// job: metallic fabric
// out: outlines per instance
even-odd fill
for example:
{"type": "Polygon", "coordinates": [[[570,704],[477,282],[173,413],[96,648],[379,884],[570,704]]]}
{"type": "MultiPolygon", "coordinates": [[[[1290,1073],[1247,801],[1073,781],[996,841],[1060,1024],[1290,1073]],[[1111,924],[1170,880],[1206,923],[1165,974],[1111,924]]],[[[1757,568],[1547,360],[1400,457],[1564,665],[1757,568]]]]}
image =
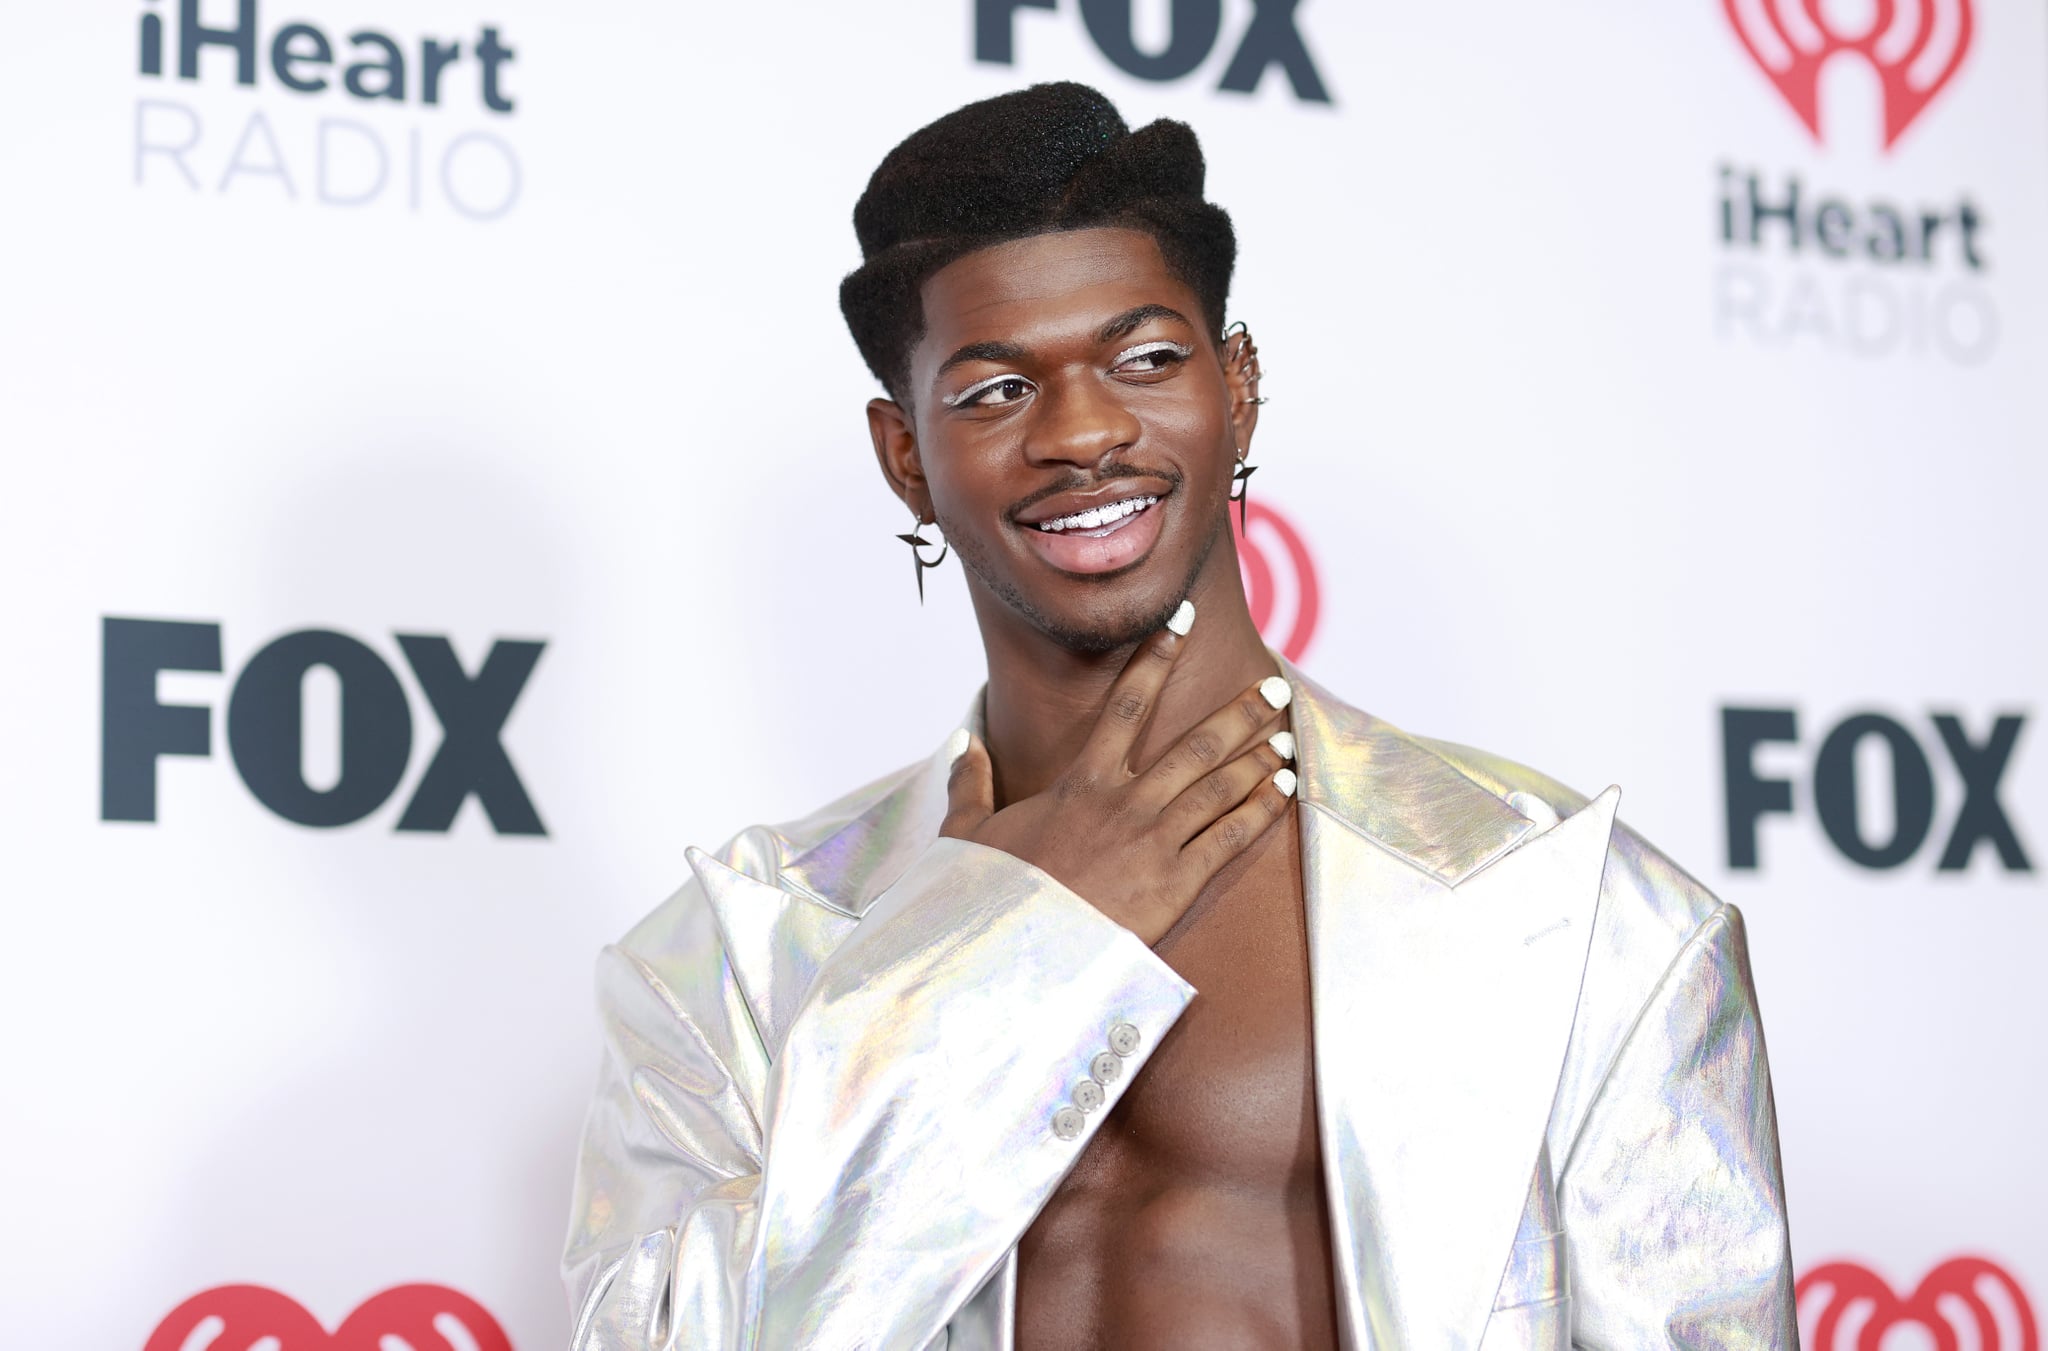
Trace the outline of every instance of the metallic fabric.
{"type": "MultiPolygon", "coordinates": [[[[1319,1114],[1343,1345],[1380,1351],[1688,1351],[1796,1347],[1789,1255],[1770,1081],[1739,917],[1615,820],[1616,789],[1589,801],[1517,765],[1409,735],[1347,707],[1288,667],[1298,759],[1319,1114]]],[[[937,754],[800,822],[744,832],[715,856],[691,851],[692,880],[600,959],[598,990],[607,1044],[584,1134],[564,1273],[576,1314],[575,1349],[854,1347],[1009,1351],[1016,1308],[1014,1245],[1195,992],[1141,942],[1039,870],[992,849],[937,838],[948,764],[937,754]],[[1071,1140],[1052,1124],[1126,1025],[1137,1039],[1071,1140]]]]}

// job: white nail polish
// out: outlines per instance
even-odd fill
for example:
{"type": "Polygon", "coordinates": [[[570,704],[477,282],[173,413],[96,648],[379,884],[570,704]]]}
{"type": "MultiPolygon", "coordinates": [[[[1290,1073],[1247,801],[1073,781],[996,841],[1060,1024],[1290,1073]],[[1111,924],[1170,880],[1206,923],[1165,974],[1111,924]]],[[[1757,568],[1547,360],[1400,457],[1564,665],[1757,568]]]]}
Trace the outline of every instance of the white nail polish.
{"type": "Polygon", "coordinates": [[[1292,797],[1296,791],[1298,779],[1293,770],[1286,768],[1282,768],[1276,772],[1273,778],[1274,783],[1284,797],[1292,797]]]}
{"type": "Polygon", "coordinates": [[[1262,681],[1258,688],[1262,698],[1275,710],[1286,708],[1291,701],[1291,688],[1284,678],[1277,676],[1271,676],[1262,681]]]}
{"type": "Polygon", "coordinates": [[[1191,629],[1195,616],[1195,609],[1192,602],[1184,599],[1166,625],[1167,629],[1178,636],[1186,636],[1191,629]]]}
{"type": "Polygon", "coordinates": [[[1295,739],[1290,731],[1282,730],[1270,737],[1268,743],[1272,749],[1286,760],[1292,761],[1295,756],[1295,739]]]}
{"type": "Polygon", "coordinates": [[[944,751],[948,763],[955,761],[966,751],[970,743],[970,734],[966,728],[956,728],[949,736],[945,744],[944,751]]]}

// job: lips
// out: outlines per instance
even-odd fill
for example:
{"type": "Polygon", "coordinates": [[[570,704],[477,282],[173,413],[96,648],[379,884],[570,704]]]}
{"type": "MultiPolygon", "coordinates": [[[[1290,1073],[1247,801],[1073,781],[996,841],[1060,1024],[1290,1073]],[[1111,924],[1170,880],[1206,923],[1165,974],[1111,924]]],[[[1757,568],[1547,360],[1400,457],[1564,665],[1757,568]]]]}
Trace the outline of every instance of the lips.
{"type": "Polygon", "coordinates": [[[1125,492],[1097,503],[1038,520],[1017,522],[1027,540],[1045,561],[1066,573],[1095,574],[1117,571],[1139,561],[1158,539],[1162,525],[1161,494],[1125,492]]]}
{"type": "Polygon", "coordinates": [[[1067,515],[1035,523],[1035,528],[1048,533],[1063,533],[1071,531],[1105,534],[1117,528],[1131,516],[1155,504],[1159,500],[1156,495],[1142,494],[1124,498],[1067,515]]]}

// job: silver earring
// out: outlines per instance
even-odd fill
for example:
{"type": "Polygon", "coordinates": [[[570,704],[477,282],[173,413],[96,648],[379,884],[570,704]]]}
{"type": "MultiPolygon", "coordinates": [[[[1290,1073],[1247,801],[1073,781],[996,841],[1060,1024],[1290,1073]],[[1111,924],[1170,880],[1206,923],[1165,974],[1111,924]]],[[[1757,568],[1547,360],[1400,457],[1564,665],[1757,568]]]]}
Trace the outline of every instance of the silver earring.
{"type": "Polygon", "coordinates": [[[921,551],[930,546],[930,542],[923,538],[921,533],[927,524],[920,513],[913,511],[914,527],[912,532],[896,535],[898,539],[910,546],[915,565],[917,588],[921,605],[924,599],[922,580],[924,571],[937,566],[944,561],[950,551],[950,544],[942,538],[940,542],[940,551],[937,556],[927,560],[921,551]]]}
{"type": "MultiPolygon", "coordinates": [[[[1232,337],[1245,336],[1245,341],[1240,345],[1236,363],[1255,390],[1263,375],[1263,367],[1257,356],[1256,349],[1249,339],[1247,326],[1242,320],[1227,325],[1220,336],[1220,341],[1226,345],[1232,337]]],[[[1251,396],[1237,401],[1240,405],[1263,405],[1268,399],[1255,393],[1251,396]]]]}
{"type": "Polygon", "coordinates": [[[1232,478],[1232,486],[1228,500],[1238,502],[1240,510],[1240,534],[1244,533],[1246,526],[1246,514],[1248,507],[1248,480],[1258,467],[1248,463],[1248,450],[1240,447],[1237,458],[1237,465],[1232,478]]]}

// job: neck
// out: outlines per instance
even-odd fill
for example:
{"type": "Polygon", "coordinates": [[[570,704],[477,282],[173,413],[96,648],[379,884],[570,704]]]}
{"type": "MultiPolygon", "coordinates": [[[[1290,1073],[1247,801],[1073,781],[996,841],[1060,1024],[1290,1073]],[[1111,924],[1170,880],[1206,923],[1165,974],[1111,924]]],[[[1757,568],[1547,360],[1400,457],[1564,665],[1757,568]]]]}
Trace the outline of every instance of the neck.
{"type": "MultiPolygon", "coordinates": [[[[1005,604],[976,588],[974,600],[988,658],[988,679],[984,712],[987,745],[992,759],[998,808],[1045,791],[1074,761],[1100,717],[1109,690],[1135,650],[1135,644],[1102,654],[1074,653],[1023,622],[1005,604]]],[[[1225,536],[1189,590],[1198,615],[1188,643],[1177,660],[1133,755],[1132,768],[1142,769],[1191,728],[1255,682],[1274,673],[1277,667],[1250,618],[1233,547],[1225,536]]]]}

